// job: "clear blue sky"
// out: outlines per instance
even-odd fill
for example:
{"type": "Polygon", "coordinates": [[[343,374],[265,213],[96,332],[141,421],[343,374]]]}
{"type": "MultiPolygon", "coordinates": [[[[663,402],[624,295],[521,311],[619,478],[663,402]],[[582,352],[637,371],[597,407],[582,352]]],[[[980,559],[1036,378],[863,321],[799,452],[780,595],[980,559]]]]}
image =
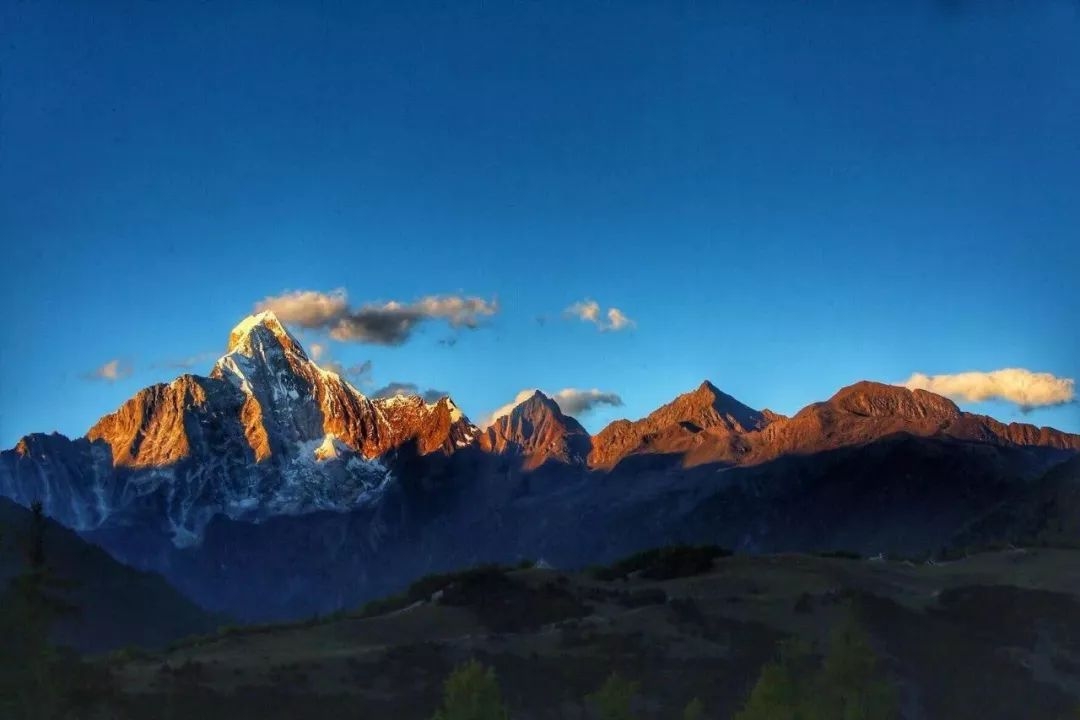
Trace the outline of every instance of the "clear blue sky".
{"type": "MultiPolygon", "coordinates": [[[[592,431],[618,416],[638,417],[706,378],[749,404],[789,413],[860,378],[899,382],[912,374],[1020,367],[1068,378],[1080,376],[1080,332],[1080,4],[1072,0],[737,1],[695,4],[558,2],[330,3],[10,2],[0,8],[0,293],[9,314],[0,326],[0,447],[33,430],[78,434],[141,387],[177,375],[167,363],[206,352],[195,369],[206,373],[233,325],[262,298],[288,290],[345,288],[354,304],[454,293],[498,299],[501,311],[475,332],[427,322],[401,347],[335,342],[331,352],[344,364],[372,360],[372,386],[399,381],[448,390],[474,419],[526,389],[594,388],[619,393],[626,404],[582,417],[592,431]],[[614,333],[561,317],[562,309],[586,297],[623,310],[637,325],[614,333]],[[116,382],[88,380],[85,374],[115,358],[134,370],[116,382]]],[[[1076,403],[1022,414],[1008,402],[988,402],[961,406],[1080,432],[1076,403]]]]}

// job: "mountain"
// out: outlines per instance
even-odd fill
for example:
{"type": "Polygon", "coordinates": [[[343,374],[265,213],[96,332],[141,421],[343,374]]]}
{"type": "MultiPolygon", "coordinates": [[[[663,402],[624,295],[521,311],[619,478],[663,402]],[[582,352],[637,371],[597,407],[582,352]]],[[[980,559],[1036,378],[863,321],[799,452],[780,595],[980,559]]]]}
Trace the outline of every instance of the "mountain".
{"type": "Polygon", "coordinates": [[[373,402],[388,424],[389,447],[399,447],[414,441],[421,455],[436,452],[451,454],[475,442],[479,435],[479,429],[473,425],[449,397],[443,397],[434,403],[428,403],[421,396],[397,395],[392,397],[378,399],[373,402]]]}
{"type": "Polygon", "coordinates": [[[343,511],[368,503],[393,476],[379,458],[408,440],[418,437],[423,451],[450,451],[471,441],[477,431],[448,398],[423,409],[410,400],[400,409],[393,400],[374,403],[335,373],[319,368],[271,311],[244,318],[230,333],[226,354],[216,362],[209,377],[188,375],[146,388],[90,428],[85,438],[70,440],[58,435],[30,435],[0,456],[0,493],[24,504],[41,498],[50,517],[83,532],[138,526],[162,533],[176,546],[197,545],[208,522],[217,514],[250,521],[323,509],[343,511]]]}
{"type": "MultiPolygon", "coordinates": [[[[179,638],[211,631],[223,624],[222,618],[204,611],[174,589],[159,575],[135,570],[118,562],[102,549],[81,539],[77,534],[52,521],[47,521],[44,542],[45,555],[49,571],[60,583],[65,600],[75,608],[74,614],[61,620],[56,629],[56,641],[87,652],[97,652],[130,645],[157,648],[179,638]]],[[[0,498],[0,586],[25,569],[25,562],[19,546],[26,535],[31,519],[30,511],[5,498],[0,498]]]]}
{"type": "Polygon", "coordinates": [[[694,455],[696,450],[707,445],[711,456],[736,458],[745,449],[738,437],[762,428],[781,417],[768,411],[758,412],[722,392],[709,381],[705,381],[695,390],[684,394],[638,421],[618,420],[605,427],[594,439],[589,461],[592,466],[599,468],[610,468],[626,457],[637,454],[681,454],[694,455]]]}
{"type": "Polygon", "coordinates": [[[958,551],[994,544],[1080,546],[1080,456],[1075,456],[1052,468],[1036,481],[1017,488],[1011,493],[1003,497],[988,511],[959,530],[951,543],[958,551]]]}
{"type": "Polygon", "coordinates": [[[205,607],[247,618],[270,619],[324,613],[398,590],[419,574],[484,562],[540,557],[564,567],[600,562],[646,547],[675,542],[716,542],[748,552],[830,549],[877,553],[925,554],[953,546],[961,534],[980,527],[979,543],[1015,536],[1020,521],[1006,509],[1043,506],[1048,496],[1064,509],[1062,537],[1074,534],[1069,484],[1038,480],[1051,467],[1078,455],[1080,436],[963,412],[952,401],[932,393],[870,382],[859,382],[788,417],[747,406],[707,382],[638,420],[619,420],[592,437],[552,399],[538,391],[480,432],[448,396],[431,403],[413,395],[370,400],[338,375],[319,367],[271,312],[248,316],[230,332],[227,350],[207,377],[188,375],[144,389],[93,426],[82,439],[34,433],[0,455],[0,494],[25,505],[40,498],[48,514],[129,565],[156,571],[205,607]]]}
{"type": "Polygon", "coordinates": [[[901,432],[920,437],[938,437],[1016,447],[1030,447],[1066,451],[1080,451],[1080,436],[1020,423],[1005,424],[986,416],[963,412],[952,401],[929,392],[865,381],[841,389],[827,401],[811,404],[789,418],[767,411],[754,411],[705,382],[696,390],[681,396],[639,421],[618,420],[606,427],[594,438],[590,464],[606,470],[635,455],[671,455],[687,466],[716,463],[750,466],[792,454],[810,454],[870,443],[901,432]]]}
{"type": "Polygon", "coordinates": [[[481,437],[481,447],[488,452],[522,458],[525,469],[537,468],[550,460],[569,465],[581,465],[587,460],[591,446],[590,436],[577,420],[564,414],[554,400],[537,390],[533,395],[513,408],[509,413],[496,419],[481,437]]]}

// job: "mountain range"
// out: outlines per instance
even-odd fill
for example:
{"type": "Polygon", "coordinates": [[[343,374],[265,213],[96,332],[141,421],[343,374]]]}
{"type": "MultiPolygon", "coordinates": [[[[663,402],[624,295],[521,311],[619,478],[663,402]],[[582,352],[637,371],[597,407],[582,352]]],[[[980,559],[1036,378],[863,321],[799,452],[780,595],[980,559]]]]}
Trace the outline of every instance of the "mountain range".
{"type": "Polygon", "coordinates": [[[227,350],[206,377],[189,374],[143,389],[79,438],[32,433],[0,455],[0,494],[26,506],[39,499],[50,516],[138,569],[158,571],[204,606],[248,618],[291,617],[334,609],[397,589],[421,573],[477,562],[536,557],[564,566],[606,561],[618,554],[670,541],[710,541],[753,552],[817,549],[916,554],[934,552],[972,536],[991,542],[1017,530],[1019,519],[1004,516],[1002,502],[1029,502],[1029,494],[1051,492],[1039,477],[1080,454],[1080,435],[963,412],[952,401],[929,392],[870,382],[855,383],[789,417],[745,405],[707,381],[639,420],[617,420],[593,436],[539,391],[481,430],[446,396],[433,403],[414,395],[371,400],[338,374],[320,367],[272,312],[248,316],[230,332],[227,350]]]}

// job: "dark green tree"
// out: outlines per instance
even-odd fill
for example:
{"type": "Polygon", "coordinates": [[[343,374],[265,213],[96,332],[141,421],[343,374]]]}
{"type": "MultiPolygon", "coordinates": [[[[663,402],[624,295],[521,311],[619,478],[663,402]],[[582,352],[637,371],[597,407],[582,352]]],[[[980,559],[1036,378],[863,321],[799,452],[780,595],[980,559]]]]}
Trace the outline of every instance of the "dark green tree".
{"type": "Polygon", "coordinates": [[[764,666],[742,710],[735,716],[735,720],[812,720],[811,708],[815,690],[813,663],[809,648],[799,640],[789,640],[781,643],[777,657],[764,666]]]}
{"type": "Polygon", "coordinates": [[[704,720],[704,705],[699,698],[693,698],[685,707],[683,711],[682,720],[704,720]]]}
{"type": "Polygon", "coordinates": [[[509,714],[503,702],[500,690],[493,671],[474,659],[454,670],[445,682],[443,703],[433,716],[433,720],[508,720],[509,714]]]}
{"type": "Polygon", "coordinates": [[[632,710],[633,699],[637,695],[639,687],[637,683],[624,678],[616,672],[612,672],[598,691],[588,696],[587,701],[597,709],[601,720],[635,720],[632,710]]]}
{"type": "Polygon", "coordinates": [[[897,694],[880,667],[878,658],[871,645],[870,636],[853,613],[849,618],[834,629],[827,655],[820,673],[817,698],[818,717],[840,720],[894,720],[899,717],[899,704],[897,694]]]}
{"type": "Polygon", "coordinates": [[[858,613],[854,612],[833,630],[828,651],[819,669],[815,667],[809,648],[796,640],[782,643],[777,659],[765,665],[741,712],[736,715],[736,720],[896,720],[899,716],[898,696],[886,676],[872,647],[868,633],[858,619],[858,613]]]}

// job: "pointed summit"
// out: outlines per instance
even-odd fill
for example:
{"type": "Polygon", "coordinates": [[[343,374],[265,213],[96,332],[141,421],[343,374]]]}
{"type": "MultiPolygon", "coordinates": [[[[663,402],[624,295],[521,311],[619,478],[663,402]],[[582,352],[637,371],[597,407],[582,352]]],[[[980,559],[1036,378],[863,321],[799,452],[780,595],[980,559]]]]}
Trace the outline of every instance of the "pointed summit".
{"type": "Polygon", "coordinates": [[[651,413],[648,418],[657,421],[662,425],[681,423],[689,423],[703,429],[718,426],[723,426],[732,431],[743,432],[761,427],[767,422],[760,412],[749,407],[723,392],[708,380],[704,380],[695,390],[678,396],[675,400],[651,413]]]}
{"type": "Polygon", "coordinates": [[[743,434],[763,428],[776,420],[779,416],[759,412],[721,391],[711,381],[705,380],[695,389],[679,396],[642,419],[635,421],[622,420],[613,422],[593,438],[593,449],[588,462],[595,467],[609,468],[628,455],[637,453],[683,455],[713,443],[721,449],[721,455],[739,443],[734,440],[743,434]]]}
{"type": "Polygon", "coordinates": [[[284,350],[300,355],[303,359],[308,360],[307,356],[299,342],[290,334],[272,311],[267,310],[246,317],[231,330],[227,349],[229,353],[237,352],[248,357],[253,357],[257,354],[264,355],[268,345],[278,345],[284,350]]]}
{"type": "Polygon", "coordinates": [[[563,413],[558,404],[540,390],[536,390],[532,395],[518,404],[508,413],[496,419],[482,437],[482,445],[487,449],[497,452],[507,452],[525,457],[525,467],[534,468],[549,460],[570,464],[580,464],[584,462],[591,448],[590,436],[577,420],[563,413]]]}

